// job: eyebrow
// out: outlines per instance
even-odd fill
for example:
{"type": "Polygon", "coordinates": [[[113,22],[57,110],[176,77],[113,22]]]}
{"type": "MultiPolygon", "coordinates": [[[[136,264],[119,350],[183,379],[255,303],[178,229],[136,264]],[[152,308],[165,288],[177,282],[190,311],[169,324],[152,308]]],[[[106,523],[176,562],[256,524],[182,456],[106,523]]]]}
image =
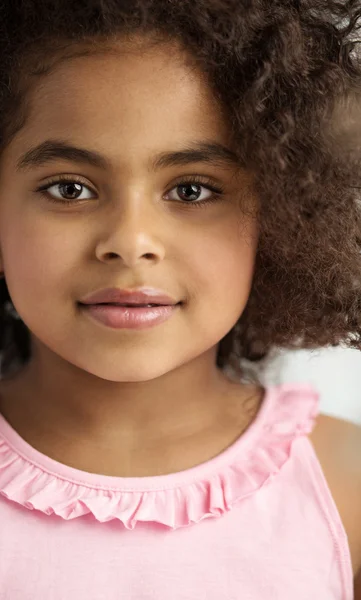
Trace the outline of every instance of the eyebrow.
{"type": "MultiPolygon", "coordinates": [[[[109,160],[104,156],[96,151],[80,148],[61,140],[47,140],[35,147],[30,149],[21,156],[18,161],[16,167],[17,171],[25,170],[34,167],[39,167],[55,161],[59,159],[88,165],[104,169],[110,168],[111,164],[109,160]]],[[[149,168],[155,171],[162,168],[185,165],[201,162],[210,163],[214,164],[219,163],[231,166],[239,166],[240,162],[235,152],[218,142],[206,141],[190,143],[186,148],[177,151],[161,153],[151,160],[149,168]]]]}

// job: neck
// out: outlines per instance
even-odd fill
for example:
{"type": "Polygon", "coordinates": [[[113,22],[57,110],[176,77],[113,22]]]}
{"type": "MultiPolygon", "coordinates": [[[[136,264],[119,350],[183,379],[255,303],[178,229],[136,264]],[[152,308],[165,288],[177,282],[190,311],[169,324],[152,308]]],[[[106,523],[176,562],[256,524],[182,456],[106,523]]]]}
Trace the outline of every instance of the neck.
{"type": "Polygon", "coordinates": [[[144,382],[112,382],[98,378],[44,351],[34,351],[31,360],[19,375],[3,384],[0,411],[28,442],[42,452],[75,468],[104,473],[106,464],[107,474],[119,475],[119,464],[123,465],[121,475],[152,473],[156,470],[181,470],[195,464],[207,459],[229,445],[240,433],[245,424],[244,413],[241,408],[241,400],[250,397],[250,387],[231,382],[216,366],[216,348],[212,351],[156,379],[144,382]],[[189,460],[184,455],[184,448],[189,455],[189,460]]]}

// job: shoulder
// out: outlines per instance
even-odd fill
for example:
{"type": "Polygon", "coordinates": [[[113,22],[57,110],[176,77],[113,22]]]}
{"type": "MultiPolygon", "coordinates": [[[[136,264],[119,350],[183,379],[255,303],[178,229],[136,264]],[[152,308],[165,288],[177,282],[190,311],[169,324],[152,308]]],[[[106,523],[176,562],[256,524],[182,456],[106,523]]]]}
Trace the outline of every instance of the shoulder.
{"type": "Polygon", "coordinates": [[[355,575],[361,570],[361,426],[354,423],[326,415],[320,414],[317,419],[313,430],[309,437],[318,458],[335,503],[337,507],[347,534],[352,558],[353,571],[355,575]]]}

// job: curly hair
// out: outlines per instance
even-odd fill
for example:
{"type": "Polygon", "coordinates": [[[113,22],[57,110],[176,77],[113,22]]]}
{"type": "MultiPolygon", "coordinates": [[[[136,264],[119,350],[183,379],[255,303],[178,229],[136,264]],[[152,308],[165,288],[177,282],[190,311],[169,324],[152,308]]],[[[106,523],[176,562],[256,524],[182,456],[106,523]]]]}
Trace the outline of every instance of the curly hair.
{"type": "MultiPolygon", "coordinates": [[[[240,162],[256,174],[255,187],[260,203],[259,217],[260,233],[253,283],[247,305],[235,326],[218,344],[217,367],[237,366],[242,360],[257,361],[267,356],[275,348],[311,348],[342,344],[361,350],[360,165],[358,111],[360,106],[361,74],[357,35],[361,13],[361,0],[202,0],[35,0],[3,0],[0,6],[0,154],[27,120],[26,96],[30,89],[60,61],[77,53],[90,54],[116,38],[144,34],[158,43],[175,40],[191,55],[207,78],[217,99],[224,106],[240,162]]],[[[11,301],[4,277],[0,284],[0,349],[3,375],[29,359],[31,350],[30,333],[24,323],[11,312],[11,301]]]]}

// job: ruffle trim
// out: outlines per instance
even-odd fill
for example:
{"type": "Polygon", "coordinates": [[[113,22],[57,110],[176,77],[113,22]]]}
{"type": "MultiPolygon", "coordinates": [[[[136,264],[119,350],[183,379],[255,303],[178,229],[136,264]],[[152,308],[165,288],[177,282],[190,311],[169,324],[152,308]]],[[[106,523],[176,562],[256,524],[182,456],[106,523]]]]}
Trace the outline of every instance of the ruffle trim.
{"type": "MultiPolygon", "coordinates": [[[[270,482],[280,471],[290,458],[292,445],[297,438],[311,432],[318,412],[318,393],[310,386],[296,386],[282,385],[268,390],[267,406],[263,406],[263,415],[259,414],[253,424],[231,447],[213,460],[178,474],[180,482],[183,475],[191,472],[195,473],[206,465],[218,464],[218,468],[211,470],[207,476],[163,489],[148,489],[144,491],[124,490],[120,489],[122,478],[108,478],[118,482],[118,489],[105,486],[92,486],[67,479],[42,468],[11,446],[0,431],[0,493],[8,499],[32,510],[36,509],[47,515],[54,514],[66,520],[74,519],[91,513],[99,523],[119,519],[127,529],[132,530],[138,522],[153,522],[175,529],[188,526],[209,517],[220,517],[237,503],[270,482]],[[218,458],[233,455],[229,463],[221,463],[218,458]]],[[[167,475],[148,479],[167,481],[167,475]]]]}

